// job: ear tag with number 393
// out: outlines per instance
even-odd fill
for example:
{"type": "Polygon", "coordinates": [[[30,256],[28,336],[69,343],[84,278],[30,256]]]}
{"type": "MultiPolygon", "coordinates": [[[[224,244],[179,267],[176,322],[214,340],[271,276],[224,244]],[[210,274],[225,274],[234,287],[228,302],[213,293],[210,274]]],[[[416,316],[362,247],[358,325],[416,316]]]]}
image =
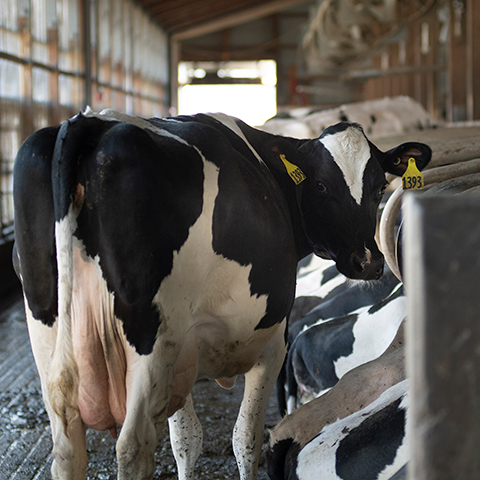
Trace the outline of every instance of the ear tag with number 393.
{"type": "Polygon", "coordinates": [[[407,168],[405,172],[402,177],[403,190],[407,190],[424,189],[424,178],[422,174],[418,169],[414,158],[409,158],[407,168]]]}

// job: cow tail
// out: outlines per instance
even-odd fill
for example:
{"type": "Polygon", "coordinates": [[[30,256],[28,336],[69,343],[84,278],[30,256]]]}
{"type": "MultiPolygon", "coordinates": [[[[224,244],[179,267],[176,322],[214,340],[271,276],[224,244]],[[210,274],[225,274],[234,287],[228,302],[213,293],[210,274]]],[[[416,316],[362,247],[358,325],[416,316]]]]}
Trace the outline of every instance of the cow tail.
{"type": "Polygon", "coordinates": [[[50,405],[53,410],[61,419],[64,429],[65,435],[69,437],[69,426],[79,417],[78,398],[79,375],[77,363],[74,355],[72,335],[72,303],[73,281],[73,235],[76,223],[76,215],[74,207],[74,200],[76,157],[73,153],[75,145],[69,145],[69,140],[72,136],[71,121],[67,121],[62,126],[58,134],[53,155],[52,170],[52,177],[55,217],[55,234],[58,280],[58,314],[56,342],[49,374],[48,387],[50,405]]]}
{"type": "Polygon", "coordinates": [[[293,360],[293,356],[295,352],[296,342],[296,338],[291,346],[287,355],[285,368],[286,372],[286,386],[287,408],[287,413],[289,414],[293,412],[296,408],[298,387],[294,372],[293,360]]]}

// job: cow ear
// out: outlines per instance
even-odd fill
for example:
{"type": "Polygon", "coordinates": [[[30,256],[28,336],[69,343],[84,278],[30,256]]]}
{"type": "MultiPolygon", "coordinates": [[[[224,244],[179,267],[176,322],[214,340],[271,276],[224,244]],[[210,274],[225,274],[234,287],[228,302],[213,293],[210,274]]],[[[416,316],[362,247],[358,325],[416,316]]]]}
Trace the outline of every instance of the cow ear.
{"type": "Polygon", "coordinates": [[[423,170],[431,160],[432,152],[429,146],[425,144],[416,142],[408,142],[386,152],[383,159],[382,165],[385,172],[388,172],[401,177],[405,172],[407,168],[409,158],[415,158],[417,167],[419,170],[423,170]]]}

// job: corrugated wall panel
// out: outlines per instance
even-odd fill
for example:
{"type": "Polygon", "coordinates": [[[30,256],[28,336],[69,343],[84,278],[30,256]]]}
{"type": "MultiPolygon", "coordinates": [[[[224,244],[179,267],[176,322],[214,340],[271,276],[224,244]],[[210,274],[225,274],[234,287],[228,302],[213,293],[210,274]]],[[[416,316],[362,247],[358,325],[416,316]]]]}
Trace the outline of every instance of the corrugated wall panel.
{"type": "Polygon", "coordinates": [[[168,110],[168,37],[133,0],[3,0],[0,12],[0,241],[7,235],[13,222],[12,173],[14,158],[22,141],[35,130],[61,122],[89,104],[95,109],[114,108],[125,112],[144,116],[165,115],[168,110]]]}

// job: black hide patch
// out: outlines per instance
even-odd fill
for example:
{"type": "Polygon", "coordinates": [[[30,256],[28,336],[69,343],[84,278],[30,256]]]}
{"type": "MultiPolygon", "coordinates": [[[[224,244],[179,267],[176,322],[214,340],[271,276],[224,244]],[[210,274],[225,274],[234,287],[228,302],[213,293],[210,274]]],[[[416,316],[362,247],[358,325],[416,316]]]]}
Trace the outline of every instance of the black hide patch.
{"type": "Polygon", "coordinates": [[[298,382],[310,388],[314,391],[319,391],[334,386],[339,380],[336,374],[334,363],[339,357],[347,357],[353,353],[353,345],[355,338],[353,334],[353,329],[358,318],[358,314],[350,314],[310,328],[301,334],[292,345],[289,354],[292,360],[298,382]]]}
{"type": "Polygon", "coordinates": [[[31,135],[22,145],[18,152],[14,167],[15,234],[17,259],[15,260],[23,278],[23,287],[28,305],[34,318],[49,326],[53,325],[58,314],[56,247],[54,234],[55,226],[52,187],[52,157],[59,126],[40,130],[31,135]]]}
{"type": "Polygon", "coordinates": [[[266,452],[267,472],[270,480],[283,480],[289,477],[290,472],[294,472],[297,464],[297,457],[300,450],[299,444],[291,438],[287,438],[274,443],[273,448],[269,447],[266,452]]]}
{"type": "Polygon", "coordinates": [[[399,407],[402,399],[400,398],[368,418],[357,427],[351,430],[348,434],[340,443],[336,452],[336,473],[342,480],[376,480],[380,472],[393,463],[398,449],[402,444],[405,433],[405,410],[399,407]]]}

